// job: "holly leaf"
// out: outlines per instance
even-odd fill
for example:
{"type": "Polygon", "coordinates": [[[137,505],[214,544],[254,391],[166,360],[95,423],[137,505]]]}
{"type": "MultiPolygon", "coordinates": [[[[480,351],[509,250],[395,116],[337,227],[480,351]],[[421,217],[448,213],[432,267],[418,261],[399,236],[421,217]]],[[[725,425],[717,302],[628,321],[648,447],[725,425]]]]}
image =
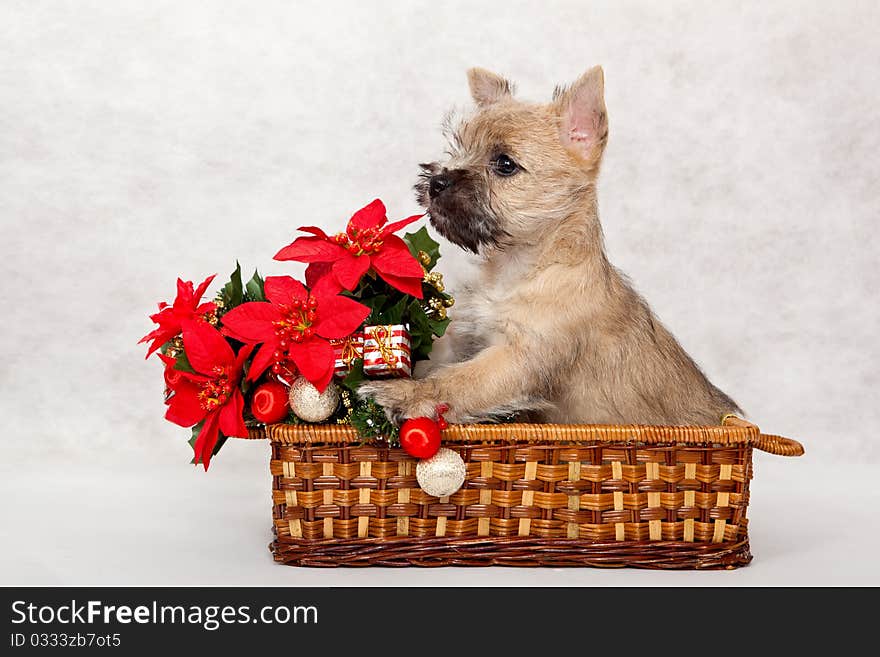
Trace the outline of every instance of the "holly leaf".
{"type": "Polygon", "coordinates": [[[366,324],[377,324],[381,323],[382,313],[382,308],[388,300],[388,296],[383,294],[379,294],[374,296],[370,296],[362,299],[358,299],[360,303],[370,308],[371,310],[370,314],[365,321],[366,324]]]}
{"type": "Polygon", "coordinates": [[[227,440],[229,438],[221,433],[219,433],[217,443],[216,443],[211,456],[216,456],[227,440]]]}
{"type": "Polygon", "coordinates": [[[236,269],[231,275],[229,280],[220,291],[220,297],[227,311],[232,308],[241,304],[243,300],[243,285],[241,275],[241,265],[236,260],[236,269]]]}
{"type": "Polygon", "coordinates": [[[250,301],[256,301],[260,302],[265,301],[264,286],[264,279],[259,274],[257,270],[255,270],[253,275],[246,285],[247,299],[250,301]]]}
{"type": "Polygon", "coordinates": [[[195,371],[190,363],[186,354],[184,351],[180,351],[176,357],[174,367],[174,369],[185,372],[193,373],[195,371]]]}
{"type": "Polygon", "coordinates": [[[363,359],[355,359],[351,364],[351,369],[341,381],[342,386],[355,393],[357,389],[366,378],[363,371],[363,359]]]}
{"type": "Polygon", "coordinates": [[[447,328],[450,322],[450,318],[446,317],[448,318],[442,319],[433,319],[429,318],[428,322],[431,329],[432,334],[436,337],[441,337],[444,335],[447,328]]]}
{"type": "MultiPolygon", "coordinates": [[[[406,310],[413,298],[407,295],[405,295],[392,305],[381,313],[381,322],[376,323],[389,324],[400,324],[404,323],[404,315],[406,310]]],[[[417,301],[415,305],[418,305],[417,301]]]]}
{"type": "MultiPolygon", "coordinates": [[[[180,350],[175,357],[175,362],[173,366],[174,369],[185,372],[193,373],[194,371],[184,351],[180,350]]],[[[159,352],[164,355],[167,355],[169,351],[173,348],[172,343],[169,341],[161,346],[159,352]]]]}
{"type": "Polygon", "coordinates": [[[243,365],[242,373],[240,381],[239,387],[243,395],[247,395],[247,394],[255,382],[248,379],[248,373],[253,360],[249,359],[243,365]]]}
{"type": "MultiPolygon", "coordinates": [[[[194,454],[195,444],[199,434],[204,424],[204,420],[193,427],[192,428],[192,434],[191,438],[188,442],[190,446],[191,450],[194,454]]],[[[194,455],[190,463],[195,465],[196,461],[194,455]]]]}
{"type": "Polygon", "coordinates": [[[440,257],[439,243],[430,236],[425,226],[422,226],[419,230],[412,233],[408,233],[403,236],[408,246],[412,255],[418,259],[419,250],[425,252],[430,258],[430,262],[425,268],[430,271],[436,264],[440,257]]]}
{"type": "Polygon", "coordinates": [[[430,327],[428,323],[428,317],[418,300],[409,302],[407,310],[407,319],[410,326],[410,333],[413,338],[426,336],[430,338],[430,327]]]}
{"type": "MultiPolygon", "coordinates": [[[[192,434],[191,438],[188,442],[191,449],[194,452],[196,440],[204,424],[204,420],[192,428],[192,434]]],[[[216,456],[226,441],[228,437],[218,432],[218,439],[212,451],[212,456],[216,456]]],[[[190,462],[192,465],[196,464],[195,456],[194,455],[190,462]]]]}
{"type": "Polygon", "coordinates": [[[432,346],[432,340],[431,329],[429,323],[429,319],[418,300],[412,300],[407,309],[407,322],[409,325],[409,331],[411,339],[411,348],[413,361],[425,359],[430,351],[432,346]]]}

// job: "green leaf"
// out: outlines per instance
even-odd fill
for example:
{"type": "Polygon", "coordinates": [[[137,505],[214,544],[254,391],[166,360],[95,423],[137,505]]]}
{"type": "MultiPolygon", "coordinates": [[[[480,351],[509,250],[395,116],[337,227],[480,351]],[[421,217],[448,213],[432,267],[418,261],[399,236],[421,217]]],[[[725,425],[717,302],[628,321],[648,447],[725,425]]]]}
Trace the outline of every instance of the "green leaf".
{"type": "Polygon", "coordinates": [[[414,257],[418,258],[418,252],[423,250],[430,258],[430,262],[426,267],[429,271],[435,266],[437,261],[440,257],[439,244],[429,234],[425,226],[422,226],[417,232],[405,234],[404,239],[407,243],[411,252],[414,257]]]}
{"type": "Polygon", "coordinates": [[[241,304],[243,300],[243,287],[241,275],[241,267],[237,260],[235,271],[231,274],[229,282],[220,290],[220,297],[224,304],[226,311],[241,304]]]}
{"type": "MultiPolygon", "coordinates": [[[[184,350],[180,350],[177,354],[173,368],[177,370],[192,373],[194,370],[189,362],[184,350]]],[[[167,355],[172,348],[173,344],[169,341],[162,345],[159,350],[163,355],[167,355]]]]}
{"type": "Polygon", "coordinates": [[[240,389],[243,395],[247,395],[247,394],[252,387],[255,382],[247,380],[247,372],[249,368],[252,361],[249,360],[245,365],[241,378],[240,385],[240,389]]]}
{"type": "Polygon", "coordinates": [[[409,326],[409,331],[411,338],[411,344],[412,358],[413,362],[424,359],[430,351],[432,342],[432,337],[428,319],[423,308],[418,300],[412,300],[407,309],[407,319],[409,326]]]}
{"type": "MultiPolygon", "coordinates": [[[[189,441],[190,448],[194,451],[197,438],[204,424],[204,420],[192,428],[192,435],[189,441]]],[[[218,439],[212,452],[212,456],[216,456],[226,442],[228,437],[218,432],[218,439]]],[[[195,456],[193,455],[190,462],[192,464],[196,464],[195,456]]]]}
{"type": "MultiPolygon", "coordinates": [[[[201,430],[204,424],[204,420],[192,428],[192,435],[189,441],[188,440],[191,450],[194,454],[195,445],[196,441],[201,430]]],[[[193,456],[190,463],[195,465],[195,457],[193,456]]]]}
{"type": "Polygon", "coordinates": [[[442,320],[436,319],[429,319],[429,325],[430,325],[432,334],[437,337],[441,337],[444,335],[447,328],[451,320],[447,317],[447,318],[442,320]]]}
{"type": "Polygon", "coordinates": [[[410,332],[411,336],[430,336],[430,327],[428,323],[428,318],[421,304],[418,300],[413,300],[408,304],[406,318],[410,326],[410,332]]]}
{"type": "Polygon", "coordinates": [[[398,301],[381,313],[381,321],[376,323],[387,324],[399,324],[404,323],[405,317],[405,312],[412,299],[413,298],[404,294],[398,301]]]}
{"type": "Polygon", "coordinates": [[[380,294],[362,299],[361,298],[360,302],[370,308],[371,312],[366,321],[366,324],[377,324],[382,323],[382,308],[388,300],[387,295],[380,294]]]}
{"type": "Polygon", "coordinates": [[[255,270],[253,275],[246,285],[247,299],[250,301],[265,301],[264,288],[264,279],[259,274],[257,270],[255,270]]]}
{"type": "Polygon", "coordinates": [[[180,351],[176,357],[174,369],[185,372],[193,373],[195,371],[191,365],[184,351],[180,351]]]}
{"type": "Polygon", "coordinates": [[[229,438],[221,433],[219,433],[217,442],[212,452],[212,456],[216,456],[227,440],[229,438]]]}
{"type": "Polygon", "coordinates": [[[365,376],[363,372],[363,359],[357,359],[352,362],[350,371],[348,373],[341,381],[341,385],[354,393],[365,379],[365,376]]]}

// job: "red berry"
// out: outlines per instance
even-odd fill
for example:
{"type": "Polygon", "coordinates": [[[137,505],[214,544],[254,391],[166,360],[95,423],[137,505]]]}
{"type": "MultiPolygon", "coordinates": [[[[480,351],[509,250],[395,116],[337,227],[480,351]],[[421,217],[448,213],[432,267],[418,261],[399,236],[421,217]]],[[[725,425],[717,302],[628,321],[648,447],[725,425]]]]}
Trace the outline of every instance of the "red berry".
{"type": "Polygon", "coordinates": [[[256,420],[269,424],[278,422],[288,416],[288,400],[289,392],[287,387],[278,382],[272,381],[260,385],[254,392],[251,401],[251,410],[256,420]]]}
{"type": "Polygon", "coordinates": [[[434,455],[440,448],[440,429],[437,422],[428,417],[419,417],[406,420],[400,428],[400,442],[402,447],[409,455],[421,459],[427,459],[434,455]]]}

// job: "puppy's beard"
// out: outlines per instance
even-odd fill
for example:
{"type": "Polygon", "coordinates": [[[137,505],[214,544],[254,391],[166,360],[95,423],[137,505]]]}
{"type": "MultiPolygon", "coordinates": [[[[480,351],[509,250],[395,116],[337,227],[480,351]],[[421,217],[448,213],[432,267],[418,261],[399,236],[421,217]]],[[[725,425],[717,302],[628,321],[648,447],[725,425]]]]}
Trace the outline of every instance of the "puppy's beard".
{"type": "Polygon", "coordinates": [[[475,190],[466,183],[447,190],[432,199],[427,191],[431,173],[427,171],[421,175],[419,183],[415,186],[418,202],[428,211],[430,223],[446,239],[464,249],[478,254],[490,247],[497,248],[506,234],[496,216],[488,209],[475,190]]]}

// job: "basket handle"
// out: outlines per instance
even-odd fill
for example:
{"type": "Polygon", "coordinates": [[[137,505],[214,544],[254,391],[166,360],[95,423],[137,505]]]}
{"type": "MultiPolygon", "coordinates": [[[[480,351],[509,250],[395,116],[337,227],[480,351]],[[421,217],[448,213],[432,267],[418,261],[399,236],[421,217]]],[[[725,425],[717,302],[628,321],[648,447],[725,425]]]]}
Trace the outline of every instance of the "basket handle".
{"type": "Polygon", "coordinates": [[[761,433],[757,426],[732,414],[727,414],[722,419],[722,425],[729,425],[747,428],[752,428],[758,431],[758,435],[752,442],[753,446],[765,452],[781,456],[794,457],[804,455],[804,450],[803,445],[798,441],[782,436],[761,433]]]}
{"type": "MultiPolygon", "coordinates": [[[[761,433],[757,426],[734,415],[726,415],[720,424],[753,429],[756,435],[749,443],[755,447],[761,450],[772,454],[791,457],[804,455],[804,448],[798,441],[780,436],[761,433]]],[[[250,428],[247,438],[254,439],[264,439],[269,437],[267,430],[261,427],[250,428]]]]}

